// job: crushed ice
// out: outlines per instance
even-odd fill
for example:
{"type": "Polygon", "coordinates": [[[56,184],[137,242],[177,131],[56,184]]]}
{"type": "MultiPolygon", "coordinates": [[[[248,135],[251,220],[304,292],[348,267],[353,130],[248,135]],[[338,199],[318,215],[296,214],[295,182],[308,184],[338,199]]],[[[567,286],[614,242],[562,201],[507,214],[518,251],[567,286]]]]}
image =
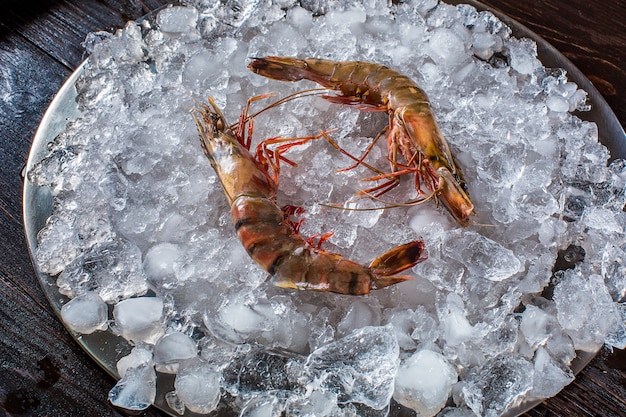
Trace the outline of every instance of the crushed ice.
{"type": "MultiPolygon", "coordinates": [[[[574,378],[569,367],[577,349],[595,352],[605,341],[621,349],[625,344],[626,255],[624,201],[625,164],[617,160],[607,167],[608,151],[598,143],[597,127],[568,113],[588,109],[585,93],[567,79],[564,71],[544,68],[537,59],[534,41],[512,38],[510,29],[489,12],[478,12],[468,5],[450,6],[433,0],[389,1],[189,1],[185,7],[169,7],[141,23],[132,22],[114,34],[101,32],[88,35],[85,45],[90,55],[77,86],[80,118],[71,122],[49,147],[49,154],[28,175],[33,184],[51,188],[55,209],[38,236],[37,262],[41,271],[56,276],[60,292],[71,299],[62,309],[63,320],[76,332],[88,333],[106,328],[137,346],[117,364],[121,379],[109,394],[112,404],[131,409],[145,409],[155,400],[157,372],[177,373],[173,390],[165,397],[175,412],[210,413],[223,401],[234,401],[242,416],[289,415],[386,415],[391,398],[423,415],[466,413],[497,416],[521,401],[552,396],[574,378]],[[236,239],[220,184],[200,148],[189,109],[211,94],[233,122],[249,97],[273,91],[282,96],[313,85],[272,82],[246,70],[248,57],[268,54],[373,61],[388,65],[415,79],[428,93],[439,122],[465,174],[478,215],[476,223],[462,230],[435,204],[381,211],[340,211],[317,204],[348,201],[350,207],[367,208],[372,202],[351,199],[367,171],[334,172],[352,163],[321,140],[293,150],[289,155],[300,167],[281,171],[279,203],[306,207],[303,235],[334,231],[326,247],[365,264],[394,245],[423,236],[430,258],[414,269],[415,279],[361,298],[277,289],[247,256],[236,239]],[[551,300],[540,295],[551,279],[555,285],[551,300]],[[563,269],[551,274],[560,253],[563,269]]],[[[308,136],[334,127],[333,137],[348,151],[359,155],[384,125],[386,117],[330,104],[317,97],[296,100],[260,115],[255,122],[255,138],[308,136]]],[[[384,146],[372,150],[373,163],[385,168],[384,146]]]]}

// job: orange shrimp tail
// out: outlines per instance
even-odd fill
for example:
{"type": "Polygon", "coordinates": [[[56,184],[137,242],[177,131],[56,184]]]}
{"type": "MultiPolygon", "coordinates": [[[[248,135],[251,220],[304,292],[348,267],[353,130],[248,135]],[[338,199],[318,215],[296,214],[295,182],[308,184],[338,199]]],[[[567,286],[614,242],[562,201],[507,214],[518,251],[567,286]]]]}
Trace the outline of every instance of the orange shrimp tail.
{"type": "Polygon", "coordinates": [[[252,62],[248,65],[248,68],[255,73],[271,79],[286,81],[298,81],[307,78],[307,74],[309,70],[305,61],[301,59],[285,57],[268,56],[264,58],[253,58],[252,62]]]}
{"type": "Polygon", "coordinates": [[[411,242],[398,246],[383,254],[375,259],[370,263],[369,268],[377,275],[390,278],[396,278],[391,276],[412,267],[428,258],[425,248],[425,244],[423,240],[416,240],[411,242]]]}
{"type": "Polygon", "coordinates": [[[370,284],[370,290],[377,290],[389,286],[415,279],[410,276],[401,275],[397,275],[393,276],[383,277],[377,276],[373,278],[370,284]]]}

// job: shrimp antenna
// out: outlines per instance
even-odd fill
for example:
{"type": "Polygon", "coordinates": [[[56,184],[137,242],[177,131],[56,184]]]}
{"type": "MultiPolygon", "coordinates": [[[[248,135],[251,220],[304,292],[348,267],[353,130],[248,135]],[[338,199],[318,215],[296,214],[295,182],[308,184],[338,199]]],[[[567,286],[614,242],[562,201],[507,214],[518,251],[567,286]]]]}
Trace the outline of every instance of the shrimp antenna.
{"type": "MultiPolygon", "coordinates": [[[[255,118],[260,114],[272,108],[276,107],[293,100],[309,96],[322,95],[322,94],[330,92],[330,90],[325,88],[314,88],[312,89],[302,90],[288,95],[279,99],[256,112],[252,114],[248,114],[244,119],[243,122],[246,123],[251,119],[255,118]]],[[[274,93],[268,93],[266,94],[260,95],[252,98],[251,101],[256,101],[260,99],[268,98],[275,95],[274,93]]],[[[235,123],[228,128],[234,129],[241,121],[235,123]]]]}
{"type": "Polygon", "coordinates": [[[375,201],[383,204],[384,206],[367,208],[352,208],[346,207],[337,203],[318,203],[322,206],[330,208],[353,211],[367,211],[382,210],[401,207],[410,207],[424,203],[432,199],[436,199],[437,191],[432,192],[428,196],[400,203],[397,203],[384,200],[363,190],[356,190],[360,193],[375,201]]]}

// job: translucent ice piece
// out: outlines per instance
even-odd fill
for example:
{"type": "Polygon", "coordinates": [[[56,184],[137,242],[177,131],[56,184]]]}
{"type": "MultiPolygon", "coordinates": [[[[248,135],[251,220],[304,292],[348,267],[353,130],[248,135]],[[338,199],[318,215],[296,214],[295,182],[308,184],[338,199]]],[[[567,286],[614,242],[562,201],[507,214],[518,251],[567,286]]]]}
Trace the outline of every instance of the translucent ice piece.
{"type": "Polygon", "coordinates": [[[57,284],[61,293],[70,296],[81,293],[90,288],[95,288],[101,298],[106,302],[110,302],[136,295],[144,294],[147,289],[145,278],[141,264],[141,253],[136,244],[128,240],[120,238],[114,238],[109,241],[99,243],[86,250],[65,268],[57,279],[57,284]]]}
{"type": "Polygon", "coordinates": [[[163,332],[161,319],[163,314],[163,300],[157,297],[141,297],[122,301],[115,306],[113,314],[115,320],[115,324],[122,337],[135,342],[144,341],[148,343],[154,343],[163,332]]]}
{"type": "Polygon", "coordinates": [[[177,397],[182,401],[187,409],[195,413],[207,414],[216,409],[220,398],[220,376],[210,364],[200,359],[196,359],[181,368],[176,377],[174,385],[177,397]]]}
{"type": "Polygon", "coordinates": [[[524,358],[516,356],[500,356],[489,361],[479,368],[475,368],[469,373],[462,391],[467,405],[478,415],[488,417],[497,417],[504,413],[508,408],[512,406],[533,387],[533,365],[524,358]]]}
{"type": "Polygon", "coordinates": [[[143,260],[143,266],[146,274],[153,286],[157,287],[164,282],[173,281],[175,277],[174,267],[175,263],[182,255],[182,250],[179,245],[167,242],[152,246],[146,253],[143,260]]]}
{"type": "Polygon", "coordinates": [[[160,11],[157,16],[157,23],[162,32],[169,33],[182,33],[191,31],[195,28],[198,17],[198,12],[195,8],[189,7],[179,7],[175,6],[166,8],[160,11]]]}
{"type": "Polygon", "coordinates": [[[399,362],[399,348],[392,326],[366,327],[357,330],[345,337],[318,349],[311,353],[304,366],[304,378],[308,379],[313,386],[319,386],[337,394],[339,403],[357,402],[378,410],[387,406],[393,393],[394,376],[399,362]]]}
{"type": "Polygon", "coordinates": [[[548,398],[555,395],[565,386],[574,380],[574,376],[571,370],[565,367],[557,361],[552,358],[547,350],[540,346],[535,353],[534,364],[534,374],[535,376],[531,393],[535,398],[548,398]]]}
{"type": "Polygon", "coordinates": [[[439,353],[429,350],[421,350],[402,363],[396,376],[394,398],[399,403],[416,411],[421,416],[434,416],[445,406],[453,384],[457,382],[457,373],[453,366],[439,353]]]}
{"type": "Polygon", "coordinates": [[[564,271],[560,280],[554,289],[553,299],[556,304],[558,321],[572,339],[577,350],[594,351],[601,346],[605,338],[613,327],[618,317],[617,309],[605,286],[602,278],[598,275],[588,272],[584,275],[581,267],[564,271]]]}
{"type": "Polygon", "coordinates": [[[611,349],[614,347],[620,349],[626,348],[626,303],[622,302],[623,303],[616,303],[617,309],[619,313],[619,317],[615,325],[605,340],[605,344],[611,349]]]}
{"type": "Polygon", "coordinates": [[[555,317],[547,313],[538,307],[531,305],[527,305],[523,315],[522,320],[520,325],[520,329],[531,348],[535,349],[538,346],[545,343],[555,331],[560,331],[559,324],[555,317]]]}
{"type": "Polygon", "coordinates": [[[271,390],[290,390],[293,386],[293,381],[291,381],[288,371],[290,362],[294,357],[281,354],[277,352],[271,352],[258,348],[249,348],[247,352],[244,346],[239,350],[223,373],[223,377],[225,382],[225,387],[232,395],[238,395],[271,390]]]}
{"type": "Polygon", "coordinates": [[[537,68],[541,67],[541,63],[536,59],[537,50],[537,46],[535,42],[529,39],[519,39],[511,38],[509,41],[509,50],[511,65],[512,68],[521,74],[532,74],[537,68]]]}
{"type": "Polygon", "coordinates": [[[144,344],[140,344],[132,349],[130,353],[122,358],[117,362],[116,367],[118,373],[121,378],[125,376],[128,369],[135,368],[146,365],[152,366],[152,360],[153,356],[152,351],[149,346],[144,344]]]}
{"type": "Polygon", "coordinates": [[[453,66],[461,62],[467,55],[467,54],[464,42],[454,31],[442,28],[437,28],[432,33],[428,43],[428,55],[438,64],[444,66],[453,66]]]}
{"type": "Polygon", "coordinates": [[[154,347],[154,360],[157,371],[168,373],[176,373],[181,363],[182,363],[197,356],[197,346],[195,341],[185,334],[180,332],[172,332],[161,337],[156,343],[154,347]]]}
{"type": "Polygon", "coordinates": [[[156,395],[156,373],[153,367],[148,365],[142,365],[135,368],[129,368],[126,373],[109,392],[109,400],[114,406],[132,410],[145,410],[154,402],[156,395]]]}
{"type": "Polygon", "coordinates": [[[626,254],[621,248],[610,242],[608,242],[605,247],[602,257],[602,274],[604,278],[606,286],[614,301],[622,301],[626,299],[626,254]]]}
{"type": "Polygon", "coordinates": [[[475,232],[456,229],[448,233],[443,246],[443,252],[448,256],[464,264],[466,267],[474,276],[492,281],[501,281],[510,277],[519,271],[522,264],[512,251],[504,247],[498,243],[475,232]]]}
{"type": "Polygon", "coordinates": [[[103,330],[107,327],[108,311],[107,306],[97,293],[93,292],[88,292],[83,295],[77,297],[71,300],[61,308],[61,315],[65,324],[73,330],[79,333],[86,334],[90,334],[97,330],[103,330]]]}
{"type": "Polygon", "coordinates": [[[380,311],[370,304],[372,303],[366,303],[365,301],[357,300],[350,305],[343,318],[338,324],[337,328],[341,334],[347,334],[356,329],[368,326],[375,326],[380,324],[380,311]]]}

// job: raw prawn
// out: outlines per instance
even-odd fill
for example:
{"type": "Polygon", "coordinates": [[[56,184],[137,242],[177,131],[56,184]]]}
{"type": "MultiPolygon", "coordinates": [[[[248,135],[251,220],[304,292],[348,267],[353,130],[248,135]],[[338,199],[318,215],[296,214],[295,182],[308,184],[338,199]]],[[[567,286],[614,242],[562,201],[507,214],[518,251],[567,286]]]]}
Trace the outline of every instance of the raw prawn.
{"type": "MultiPolygon", "coordinates": [[[[323,59],[302,59],[270,56],[263,58],[254,58],[247,68],[258,74],[273,79],[285,81],[311,80],[326,88],[339,91],[342,95],[324,96],[329,101],[342,104],[357,105],[363,110],[386,111],[389,115],[389,124],[377,138],[388,133],[388,149],[392,172],[368,179],[388,179],[386,184],[367,190],[368,192],[384,189],[378,196],[398,184],[398,176],[414,172],[417,192],[422,194],[422,184],[433,197],[440,200],[461,226],[468,226],[474,207],[466,191],[466,183],[445,139],[436,122],[427,95],[409,78],[383,65],[359,61],[339,62],[323,59]],[[399,161],[398,154],[402,155],[404,162],[399,161]]],[[[364,156],[356,159],[358,164],[363,162],[364,156]]]]}
{"type": "Polygon", "coordinates": [[[275,277],[277,285],[287,288],[334,292],[342,294],[360,295],[412,278],[396,274],[426,259],[425,246],[422,240],[413,241],[397,247],[377,258],[367,267],[315,246],[298,233],[298,224],[288,220],[294,208],[283,210],[276,204],[277,180],[277,167],[282,153],[293,144],[284,146],[270,155],[263,154],[263,143],[258,147],[256,159],[249,151],[249,141],[232,131],[213,99],[209,98],[209,105],[203,105],[195,109],[194,117],[199,132],[202,148],[210,161],[222,185],[231,209],[232,218],[238,237],[249,255],[265,270],[275,277]],[[274,176],[269,172],[272,167],[274,176]]]}

